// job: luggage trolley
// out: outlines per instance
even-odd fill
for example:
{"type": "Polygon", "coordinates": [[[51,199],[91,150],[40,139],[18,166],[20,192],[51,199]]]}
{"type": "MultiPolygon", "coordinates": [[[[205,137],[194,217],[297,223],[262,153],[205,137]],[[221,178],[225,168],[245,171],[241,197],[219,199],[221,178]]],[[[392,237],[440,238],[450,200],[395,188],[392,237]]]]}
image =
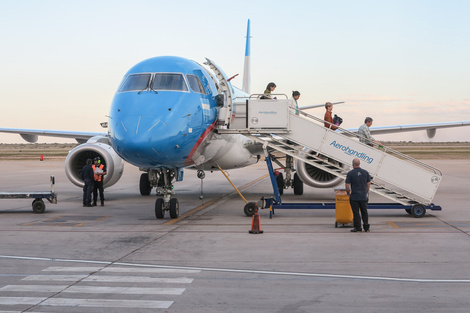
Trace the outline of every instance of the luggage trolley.
{"type": "Polygon", "coordinates": [[[0,192],[0,199],[19,199],[32,198],[34,199],[32,203],[32,209],[34,213],[43,213],[46,207],[43,199],[47,199],[50,203],[57,204],[57,193],[54,192],[55,178],[52,174],[50,177],[51,187],[51,191],[48,192],[46,191],[18,192],[0,192]]]}

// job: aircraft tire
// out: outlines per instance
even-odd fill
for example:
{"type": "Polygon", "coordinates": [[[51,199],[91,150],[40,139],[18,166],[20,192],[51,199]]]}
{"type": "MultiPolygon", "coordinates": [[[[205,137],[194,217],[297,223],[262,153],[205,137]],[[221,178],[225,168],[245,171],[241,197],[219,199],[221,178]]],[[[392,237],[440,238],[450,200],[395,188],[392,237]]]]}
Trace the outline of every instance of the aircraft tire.
{"type": "Polygon", "coordinates": [[[276,176],[276,181],[278,186],[279,194],[282,195],[283,195],[284,187],[284,183],[283,174],[281,173],[280,172],[278,176],[276,176]]]}
{"type": "Polygon", "coordinates": [[[141,195],[146,196],[150,195],[152,187],[151,188],[150,182],[148,178],[148,173],[142,173],[140,179],[139,187],[141,195]]]}
{"type": "Polygon", "coordinates": [[[170,200],[169,208],[170,212],[170,217],[173,219],[178,218],[179,214],[179,204],[177,199],[175,198],[173,198],[171,199],[170,200]]]}
{"type": "Polygon", "coordinates": [[[299,177],[297,173],[294,174],[293,184],[294,194],[297,195],[303,195],[303,183],[301,179],[299,177]]]}
{"type": "Polygon", "coordinates": [[[164,217],[163,202],[164,204],[163,198],[157,198],[156,202],[155,203],[155,214],[157,219],[163,219],[164,217]]]}

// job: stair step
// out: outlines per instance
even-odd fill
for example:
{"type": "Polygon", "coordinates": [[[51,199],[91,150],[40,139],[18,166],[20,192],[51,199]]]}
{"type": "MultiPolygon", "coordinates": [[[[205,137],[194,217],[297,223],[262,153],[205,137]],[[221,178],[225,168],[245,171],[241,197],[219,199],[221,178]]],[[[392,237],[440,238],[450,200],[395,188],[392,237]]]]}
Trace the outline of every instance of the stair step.
{"type": "MultiPolygon", "coordinates": [[[[322,155],[321,151],[309,150],[311,153],[307,153],[303,148],[312,149],[285,138],[282,133],[277,134],[275,130],[270,130],[270,133],[266,132],[266,133],[249,134],[248,136],[257,141],[283,153],[294,157],[300,160],[311,164],[311,165],[329,173],[344,179],[347,173],[350,169],[347,165],[345,169],[340,165],[342,161],[340,162],[322,155]]],[[[379,184],[371,180],[371,191],[375,192],[395,201],[403,203],[417,203],[413,195],[403,194],[394,191],[394,189],[403,190],[393,187],[385,187],[379,184]]]]}

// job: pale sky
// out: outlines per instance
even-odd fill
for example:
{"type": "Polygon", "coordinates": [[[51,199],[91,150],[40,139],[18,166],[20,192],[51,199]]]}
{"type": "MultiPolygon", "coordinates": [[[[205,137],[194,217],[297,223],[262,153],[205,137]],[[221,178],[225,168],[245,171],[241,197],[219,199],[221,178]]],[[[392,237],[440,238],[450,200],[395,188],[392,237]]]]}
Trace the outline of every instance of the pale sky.
{"type": "MultiPolygon", "coordinates": [[[[277,84],[276,92],[290,94],[294,90],[301,91],[300,106],[346,100],[344,105],[336,106],[333,111],[344,119],[344,128],[357,128],[363,123],[365,115],[373,117],[375,126],[470,120],[470,1],[462,0],[436,1],[432,0],[356,1],[343,0],[264,1],[158,0],[111,1],[5,0],[0,3],[0,127],[87,131],[106,131],[98,125],[105,120],[114,94],[123,76],[133,65],[147,58],[163,55],[177,55],[203,63],[206,56],[222,67],[228,76],[241,74],[231,82],[238,87],[242,87],[242,80],[247,19],[251,19],[252,41],[251,51],[252,93],[262,93],[270,80],[277,84]]],[[[384,140],[443,141],[470,141],[470,127],[451,130],[438,130],[435,139],[428,140],[423,130],[404,136],[392,135],[376,137],[384,140]]],[[[0,143],[23,142],[19,135],[0,134],[0,143]]],[[[41,137],[39,142],[65,142],[55,138],[41,137]]],[[[322,118],[325,110],[321,108],[309,112],[322,118]]]]}

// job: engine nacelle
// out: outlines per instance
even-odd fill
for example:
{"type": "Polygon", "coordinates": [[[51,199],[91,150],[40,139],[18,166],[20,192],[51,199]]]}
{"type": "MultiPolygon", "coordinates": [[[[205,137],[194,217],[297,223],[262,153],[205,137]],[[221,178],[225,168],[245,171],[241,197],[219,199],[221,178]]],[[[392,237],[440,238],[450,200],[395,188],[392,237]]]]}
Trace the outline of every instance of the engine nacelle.
{"type": "Polygon", "coordinates": [[[224,169],[230,169],[241,168],[255,163],[259,160],[246,147],[252,145],[252,140],[242,135],[226,135],[215,135],[205,149],[203,154],[200,155],[198,159],[195,160],[196,169],[210,170],[219,166],[224,169]]]}
{"type": "Polygon", "coordinates": [[[331,188],[336,186],[342,183],[343,179],[322,170],[307,163],[305,163],[299,160],[296,160],[296,167],[297,173],[302,181],[306,184],[312,187],[319,188],[331,188]]]}
{"type": "Polygon", "coordinates": [[[65,171],[68,178],[72,183],[79,187],[83,187],[84,185],[81,175],[81,170],[86,163],[87,159],[93,159],[98,156],[101,158],[101,163],[105,165],[107,173],[104,177],[103,184],[105,188],[113,185],[121,178],[124,167],[124,162],[107,142],[107,138],[101,137],[93,137],[85,143],[76,147],[70,151],[65,161],[65,171]]]}
{"type": "Polygon", "coordinates": [[[438,129],[434,128],[432,129],[427,129],[426,131],[428,139],[429,138],[434,138],[435,135],[437,130],[438,129]]]}

